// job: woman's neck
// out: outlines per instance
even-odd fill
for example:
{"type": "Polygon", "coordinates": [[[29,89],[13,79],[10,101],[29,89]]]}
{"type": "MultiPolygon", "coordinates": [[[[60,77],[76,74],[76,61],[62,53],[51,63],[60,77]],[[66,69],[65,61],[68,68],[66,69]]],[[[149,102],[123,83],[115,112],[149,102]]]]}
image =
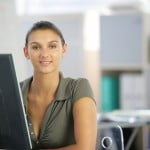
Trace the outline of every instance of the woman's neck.
{"type": "Polygon", "coordinates": [[[34,74],[32,84],[31,82],[31,87],[30,89],[33,93],[37,95],[42,96],[54,95],[57,89],[59,82],[59,72],[55,72],[57,73],[45,74],[34,74]]]}

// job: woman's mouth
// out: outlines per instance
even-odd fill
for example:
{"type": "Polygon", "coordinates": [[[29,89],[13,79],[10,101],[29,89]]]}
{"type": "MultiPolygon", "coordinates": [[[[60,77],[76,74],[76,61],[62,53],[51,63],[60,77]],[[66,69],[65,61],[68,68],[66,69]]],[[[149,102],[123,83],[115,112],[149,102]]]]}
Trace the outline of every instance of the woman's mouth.
{"type": "Polygon", "coordinates": [[[44,66],[47,66],[53,62],[51,61],[40,61],[40,64],[44,66]]]}

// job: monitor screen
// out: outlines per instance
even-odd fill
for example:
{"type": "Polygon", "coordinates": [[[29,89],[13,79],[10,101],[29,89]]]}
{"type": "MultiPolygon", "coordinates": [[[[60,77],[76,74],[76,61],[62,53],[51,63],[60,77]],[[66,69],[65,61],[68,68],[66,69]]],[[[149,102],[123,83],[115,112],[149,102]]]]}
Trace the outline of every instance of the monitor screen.
{"type": "Polygon", "coordinates": [[[24,150],[28,150],[32,148],[29,131],[28,128],[25,111],[21,93],[20,87],[17,80],[15,69],[13,61],[13,58],[11,54],[0,54],[0,149],[9,149],[24,150]]]}

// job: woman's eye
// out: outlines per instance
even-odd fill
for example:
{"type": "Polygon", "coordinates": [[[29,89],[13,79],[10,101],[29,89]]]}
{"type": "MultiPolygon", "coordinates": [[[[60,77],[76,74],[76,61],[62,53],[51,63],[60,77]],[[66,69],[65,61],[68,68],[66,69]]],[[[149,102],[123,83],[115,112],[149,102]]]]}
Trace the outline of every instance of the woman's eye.
{"type": "Polygon", "coordinates": [[[33,46],[32,48],[33,50],[37,50],[41,47],[37,46],[33,46]]]}
{"type": "Polygon", "coordinates": [[[54,49],[58,46],[55,45],[50,45],[49,48],[54,49]]]}

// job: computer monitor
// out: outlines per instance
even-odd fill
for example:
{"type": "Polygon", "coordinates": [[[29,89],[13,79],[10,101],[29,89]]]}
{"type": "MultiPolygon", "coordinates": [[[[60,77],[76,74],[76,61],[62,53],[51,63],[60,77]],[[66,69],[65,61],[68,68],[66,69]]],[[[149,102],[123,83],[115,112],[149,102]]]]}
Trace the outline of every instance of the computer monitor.
{"type": "Polygon", "coordinates": [[[26,116],[22,97],[20,87],[17,80],[15,69],[13,61],[13,57],[12,54],[0,54],[0,149],[7,149],[24,150],[28,150],[32,149],[32,147],[26,116]]]}

